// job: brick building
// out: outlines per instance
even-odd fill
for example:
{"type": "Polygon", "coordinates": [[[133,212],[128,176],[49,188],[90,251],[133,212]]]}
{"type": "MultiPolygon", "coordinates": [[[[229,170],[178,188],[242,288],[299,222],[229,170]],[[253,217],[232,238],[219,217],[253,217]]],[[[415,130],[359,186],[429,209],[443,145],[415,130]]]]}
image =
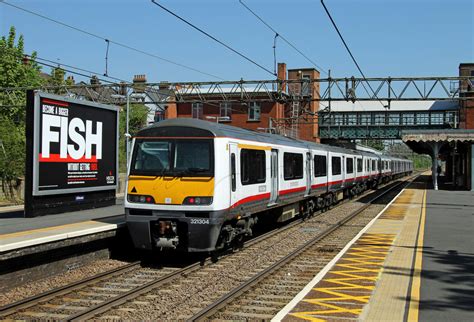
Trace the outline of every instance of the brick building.
{"type": "Polygon", "coordinates": [[[282,94],[286,99],[293,98],[294,103],[282,103],[272,99],[280,93],[276,90],[261,89],[244,86],[245,91],[252,92],[253,101],[239,100],[240,92],[230,88],[223,88],[224,92],[214,97],[210,94],[204,94],[200,96],[191,93],[182,95],[187,102],[169,102],[166,111],[166,118],[197,118],[214,122],[219,122],[238,127],[259,131],[269,131],[310,141],[315,141],[318,133],[317,117],[309,114],[316,114],[319,108],[319,102],[310,99],[319,96],[319,83],[310,82],[309,80],[319,78],[319,72],[314,69],[294,69],[286,70],[286,64],[278,63],[278,79],[282,80],[282,94]],[[302,108],[309,111],[304,118],[296,115],[302,108]],[[292,80],[299,79],[301,83],[287,85],[284,81],[288,79],[292,80]],[[218,101],[218,97],[222,97],[223,93],[229,97],[231,101],[218,101]],[[202,102],[211,99],[212,103],[202,102]],[[197,102],[190,103],[193,99],[197,102]]]}
{"type": "Polygon", "coordinates": [[[472,85],[474,81],[474,63],[461,63],[459,66],[459,76],[468,76],[472,77],[470,82],[465,81],[461,81],[459,91],[460,89],[460,97],[471,97],[472,99],[460,101],[460,128],[465,129],[474,129],[474,89],[472,85]]]}

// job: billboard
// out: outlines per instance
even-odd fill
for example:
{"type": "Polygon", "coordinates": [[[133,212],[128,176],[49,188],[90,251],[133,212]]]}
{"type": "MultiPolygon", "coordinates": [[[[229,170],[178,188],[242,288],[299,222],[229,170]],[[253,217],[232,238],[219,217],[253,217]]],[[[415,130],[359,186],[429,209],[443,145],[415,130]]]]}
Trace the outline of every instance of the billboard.
{"type": "Polygon", "coordinates": [[[38,196],[64,194],[116,189],[117,185],[118,157],[118,107],[34,91],[33,120],[33,133],[32,155],[33,159],[32,168],[32,196],[38,196]]]}

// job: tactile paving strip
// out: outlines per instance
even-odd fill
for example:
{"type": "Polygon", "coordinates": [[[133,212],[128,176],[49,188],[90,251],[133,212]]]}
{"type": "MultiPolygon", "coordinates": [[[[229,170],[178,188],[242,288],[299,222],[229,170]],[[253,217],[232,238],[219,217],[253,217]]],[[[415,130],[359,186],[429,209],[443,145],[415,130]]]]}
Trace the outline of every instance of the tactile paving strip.
{"type": "Polygon", "coordinates": [[[292,311],[284,320],[300,320],[319,321],[357,319],[362,311],[363,307],[369,300],[378,278],[382,270],[384,262],[389,250],[396,236],[392,234],[372,234],[368,233],[361,236],[358,241],[354,244],[338,262],[315,287],[292,311]]]}

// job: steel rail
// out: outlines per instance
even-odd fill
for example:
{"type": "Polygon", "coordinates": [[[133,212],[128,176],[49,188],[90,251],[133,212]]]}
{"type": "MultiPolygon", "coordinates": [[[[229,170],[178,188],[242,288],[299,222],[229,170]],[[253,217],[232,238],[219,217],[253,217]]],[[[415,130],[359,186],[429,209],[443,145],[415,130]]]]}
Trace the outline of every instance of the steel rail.
{"type": "MultiPolygon", "coordinates": [[[[67,294],[73,291],[104,280],[108,278],[122,274],[139,266],[141,262],[137,261],[115,269],[60,287],[7,305],[0,308],[0,317],[4,317],[15,313],[21,310],[37,305],[38,303],[48,301],[62,295],[67,294]]],[[[204,266],[203,261],[195,263],[176,271],[156,279],[110,299],[93,306],[87,310],[78,313],[67,318],[68,321],[77,321],[91,318],[106,311],[115,306],[120,305],[163,284],[168,283],[179,277],[190,273],[204,266]]],[[[309,219],[306,217],[294,221],[287,225],[272,230],[255,238],[248,240],[243,243],[243,247],[250,247],[286,230],[298,225],[309,219]]],[[[337,204],[333,209],[343,205],[349,202],[355,201],[368,195],[370,190],[368,190],[355,199],[347,199],[342,202],[337,204]]],[[[375,200],[399,185],[395,186],[373,198],[367,205],[362,207],[362,211],[375,200]]],[[[223,257],[231,256],[232,253],[227,253],[223,257]]],[[[319,215],[324,212],[320,211],[319,215]]],[[[384,187],[390,184],[385,184],[384,187]]]]}
{"type": "Polygon", "coordinates": [[[50,300],[59,296],[69,293],[73,291],[104,280],[105,279],[125,273],[139,266],[141,261],[137,261],[90,277],[61,287],[56,288],[46,292],[38,294],[4,306],[0,307],[0,317],[10,315],[15,313],[22,309],[25,309],[38,304],[38,303],[50,300]]]}
{"type": "Polygon", "coordinates": [[[417,175],[412,178],[393,186],[372,199],[366,204],[335,224],[329,227],[316,236],[311,240],[301,246],[294,251],[273,264],[266,269],[257,274],[216,301],[200,311],[186,321],[202,321],[212,316],[220,310],[231,301],[252,288],[256,284],[265,278],[269,276],[275,271],[283,266],[301,254],[306,250],[342,226],[368,208],[373,205],[374,202],[387,194],[396,188],[406,183],[405,187],[415,180],[420,175],[417,175]]]}

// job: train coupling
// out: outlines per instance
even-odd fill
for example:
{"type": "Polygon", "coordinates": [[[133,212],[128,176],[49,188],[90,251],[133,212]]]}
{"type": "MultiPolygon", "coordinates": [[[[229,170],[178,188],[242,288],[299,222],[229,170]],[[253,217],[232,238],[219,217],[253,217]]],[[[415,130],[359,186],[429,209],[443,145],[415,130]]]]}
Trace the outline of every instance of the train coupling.
{"type": "Polygon", "coordinates": [[[162,220],[158,222],[157,236],[154,236],[155,242],[156,247],[161,248],[176,249],[179,243],[179,238],[178,234],[177,223],[173,221],[167,221],[169,220],[162,221],[162,220]]]}

